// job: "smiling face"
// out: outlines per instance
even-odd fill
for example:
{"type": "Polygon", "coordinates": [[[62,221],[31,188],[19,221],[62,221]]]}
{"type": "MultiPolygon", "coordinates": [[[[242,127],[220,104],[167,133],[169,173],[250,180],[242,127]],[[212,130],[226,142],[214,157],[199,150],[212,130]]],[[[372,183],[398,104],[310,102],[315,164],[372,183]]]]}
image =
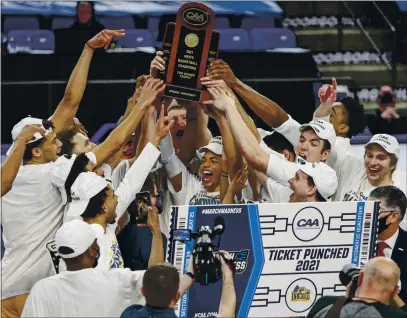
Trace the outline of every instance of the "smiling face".
{"type": "Polygon", "coordinates": [[[220,180],[221,170],[221,157],[209,151],[207,151],[204,155],[201,161],[200,169],[200,173],[202,177],[202,182],[205,189],[209,192],[215,192],[219,191],[220,180]]]}
{"type": "Polygon", "coordinates": [[[312,128],[304,130],[301,134],[299,141],[296,148],[296,154],[311,163],[315,162],[326,161],[330,153],[330,150],[323,150],[324,146],[324,140],[319,137],[312,128]]]}
{"type": "Polygon", "coordinates": [[[367,177],[369,181],[372,185],[386,185],[380,183],[387,180],[387,181],[391,182],[389,185],[392,185],[391,179],[392,172],[395,168],[394,160],[389,153],[385,151],[382,147],[376,144],[369,144],[366,148],[364,159],[364,163],[367,177]]]}
{"type": "Polygon", "coordinates": [[[169,118],[174,120],[174,124],[171,130],[171,134],[173,139],[174,140],[182,139],[187,123],[187,110],[185,107],[181,106],[175,106],[170,109],[168,113],[169,118]]]}
{"type": "Polygon", "coordinates": [[[293,192],[293,194],[291,194],[289,202],[305,202],[309,196],[315,193],[315,186],[310,186],[308,180],[308,175],[302,171],[298,170],[295,175],[294,177],[289,180],[290,188],[293,192]]]}

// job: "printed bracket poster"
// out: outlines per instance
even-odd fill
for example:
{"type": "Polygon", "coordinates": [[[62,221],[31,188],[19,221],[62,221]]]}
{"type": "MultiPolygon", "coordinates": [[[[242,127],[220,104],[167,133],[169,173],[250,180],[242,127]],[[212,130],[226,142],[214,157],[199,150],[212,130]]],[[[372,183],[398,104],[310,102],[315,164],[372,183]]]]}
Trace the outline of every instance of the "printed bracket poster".
{"type": "MultiPolygon", "coordinates": [[[[236,270],[234,279],[237,297],[236,317],[285,317],[306,316],[312,306],[319,297],[329,295],[344,295],[346,289],[341,285],[338,275],[343,266],[350,263],[362,268],[368,259],[376,255],[377,225],[379,210],[379,202],[354,202],[299,203],[232,205],[200,206],[180,206],[172,208],[171,229],[189,229],[196,232],[203,225],[213,227],[215,218],[219,216],[224,217],[225,229],[221,239],[220,248],[232,254],[236,270]]],[[[175,311],[179,317],[207,317],[215,315],[218,311],[221,293],[221,280],[208,286],[201,286],[197,283],[180,299],[175,311]]],[[[171,234],[167,251],[167,260],[175,265],[181,273],[185,273],[188,261],[192,254],[193,240],[186,244],[172,240],[171,234]]],[[[217,245],[217,237],[212,242],[217,245]]]]}

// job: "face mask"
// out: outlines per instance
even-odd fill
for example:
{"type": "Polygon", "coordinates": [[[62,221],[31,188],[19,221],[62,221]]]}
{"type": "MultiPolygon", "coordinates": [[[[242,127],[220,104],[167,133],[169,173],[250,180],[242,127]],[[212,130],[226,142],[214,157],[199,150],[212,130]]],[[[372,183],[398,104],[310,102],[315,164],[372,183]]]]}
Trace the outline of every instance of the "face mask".
{"type": "Polygon", "coordinates": [[[378,220],[379,221],[378,232],[379,234],[386,230],[390,225],[391,224],[386,224],[388,218],[391,214],[392,212],[387,216],[378,220]]]}

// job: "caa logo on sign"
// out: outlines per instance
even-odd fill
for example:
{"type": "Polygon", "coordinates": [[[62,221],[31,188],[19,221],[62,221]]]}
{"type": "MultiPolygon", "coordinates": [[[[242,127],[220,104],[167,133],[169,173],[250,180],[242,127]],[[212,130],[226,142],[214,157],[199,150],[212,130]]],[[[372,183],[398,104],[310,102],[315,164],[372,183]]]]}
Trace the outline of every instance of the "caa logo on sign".
{"type": "Polygon", "coordinates": [[[297,212],[293,220],[292,228],[293,232],[297,239],[304,242],[308,242],[313,240],[319,236],[322,231],[324,224],[324,219],[322,214],[317,208],[313,207],[306,207],[297,212]]]}
{"type": "Polygon", "coordinates": [[[193,26],[202,26],[206,25],[209,21],[209,17],[207,13],[204,11],[198,8],[188,8],[190,9],[186,9],[183,13],[183,17],[184,21],[193,26]]]}
{"type": "Polygon", "coordinates": [[[316,287],[313,281],[309,279],[305,278],[301,278],[292,282],[287,289],[285,295],[285,300],[287,307],[291,310],[296,313],[301,313],[307,311],[314,303],[316,299],[317,293],[316,287]]]}

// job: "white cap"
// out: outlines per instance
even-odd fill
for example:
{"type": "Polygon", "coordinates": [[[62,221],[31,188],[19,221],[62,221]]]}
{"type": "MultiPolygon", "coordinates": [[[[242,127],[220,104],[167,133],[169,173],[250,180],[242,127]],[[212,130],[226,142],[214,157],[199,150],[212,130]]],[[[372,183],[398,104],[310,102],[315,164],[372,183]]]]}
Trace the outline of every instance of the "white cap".
{"type": "MultiPolygon", "coordinates": [[[[16,124],[13,128],[11,133],[13,142],[12,146],[9,148],[6,154],[8,156],[10,153],[14,145],[14,142],[20,134],[24,128],[25,127],[29,125],[40,125],[42,129],[44,129],[46,135],[52,131],[52,129],[51,128],[47,130],[42,126],[42,119],[35,118],[31,117],[26,117],[16,124]]],[[[36,141],[42,139],[43,137],[40,133],[36,132],[33,137],[35,138],[31,140],[26,143],[31,143],[36,141]]]]}
{"type": "MultiPolygon", "coordinates": [[[[70,172],[72,168],[74,162],[77,156],[76,154],[72,154],[70,157],[66,155],[59,157],[54,163],[51,169],[51,183],[56,187],[57,187],[61,194],[63,202],[63,204],[67,204],[67,196],[65,188],[65,183],[70,172]]],[[[91,152],[85,154],[91,162],[96,163],[96,159],[95,155],[91,152]]]]}
{"type": "Polygon", "coordinates": [[[96,173],[92,172],[82,172],[77,178],[73,184],[71,188],[71,193],[72,201],[69,206],[67,213],[67,217],[74,217],[82,215],[86,209],[91,198],[107,187],[108,183],[106,179],[97,175],[96,173]]]}
{"type": "Polygon", "coordinates": [[[365,148],[370,144],[377,144],[381,146],[386,152],[394,154],[398,159],[400,150],[399,144],[396,138],[390,135],[386,134],[375,134],[365,146],[365,148]]]}
{"type": "Polygon", "coordinates": [[[326,164],[322,162],[314,163],[310,163],[306,161],[301,157],[297,157],[298,168],[305,173],[310,176],[311,176],[318,191],[323,197],[327,200],[335,193],[338,187],[338,180],[336,172],[326,164]]]}
{"type": "Polygon", "coordinates": [[[223,151],[222,140],[221,136],[216,136],[211,139],[208,145],[204,146],[199,149],[199,152],[202,153],[209,151],[210,151],[216,154],[217,155],[221,156],[223,151]]]}
{"type": "Polygon", "coordinates": [[[324,120],[319,120],[321,119],[314,118],[312,121],[307,124],[304,124],[300,126],[300,132],[302,132],[307,128],[312,128],[319,137],[323,139],[328,140],[332,148],[334,144],[336,139],[336,133],[334,128],[332,124],[324,120]]]}
{"type": "Polygon", "coordinates": [[[167,112],[170,111],[171,108],[176,107],[180,107],[183,105],[180,105],[178,101],[176,99],[172,99],[172,101],[171,102],[167,108],[167,112]]]}
{"type": "Polygon", "coordinates": [[[81,220],[76,219],[65,223],[57,230],[55,237],[55,243],[58,251],[62,258],[73,258],[78,256],[84,253],[93,243],[97,237],[97,231],[89,224],[81,220]],[[61,247],[66,247],[71,248],[74,252],[67,254],[61,254],[58,250],[61,247]]]}

